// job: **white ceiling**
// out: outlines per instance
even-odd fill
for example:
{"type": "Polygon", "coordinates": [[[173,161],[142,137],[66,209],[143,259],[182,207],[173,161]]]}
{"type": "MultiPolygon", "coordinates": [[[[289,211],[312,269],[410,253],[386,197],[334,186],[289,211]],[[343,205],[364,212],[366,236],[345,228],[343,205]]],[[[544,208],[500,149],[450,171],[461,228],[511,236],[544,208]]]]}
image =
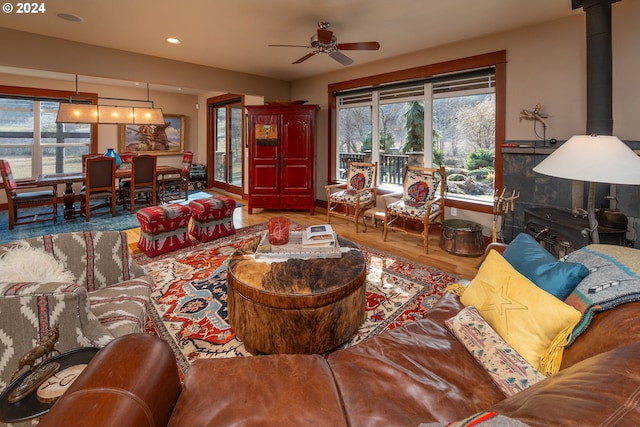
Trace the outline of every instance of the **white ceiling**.
{"type": "Polygon", "coordinates": [[[583,11],[571,9],[571,0],[193,0],[184,1],[153,0],[57,0],[44,2],[47,12],[34,14],[0,13],[1,27],[176,60],[286,80],[294,80],[337,70],[344,67],[324,54],[318,54],[301,64],[293,65],[293,61],[312,51],[304,48],[266,46],[270,44],[308,45],[319,21],[329,21],[338,42],[378,41],[381,45],[380,51],[344,51],[358,65],[467,39],[553,20],[583,11]],[[57,17],[59,13],[71,14],[83,18],[82,22],[71,22],[57,17]],[[183,42],[179,45],[170,45],[165,41],[167,37],[177,37],[183,42]]]}

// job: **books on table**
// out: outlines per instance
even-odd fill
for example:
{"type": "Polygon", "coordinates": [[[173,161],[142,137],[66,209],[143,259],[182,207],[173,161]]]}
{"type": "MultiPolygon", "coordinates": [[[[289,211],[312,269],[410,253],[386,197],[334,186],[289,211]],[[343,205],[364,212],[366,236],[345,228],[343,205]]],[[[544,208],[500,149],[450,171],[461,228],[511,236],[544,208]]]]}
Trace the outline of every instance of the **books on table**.
{"type": "Polygon", "coordinates": [[[320,225],[314,225],[306,228],[303,234],[302,245],[305,246],[319,247],[334,246],[336,241],[336,235],[332,228],[329,224],[324,224],[320,225]]]}

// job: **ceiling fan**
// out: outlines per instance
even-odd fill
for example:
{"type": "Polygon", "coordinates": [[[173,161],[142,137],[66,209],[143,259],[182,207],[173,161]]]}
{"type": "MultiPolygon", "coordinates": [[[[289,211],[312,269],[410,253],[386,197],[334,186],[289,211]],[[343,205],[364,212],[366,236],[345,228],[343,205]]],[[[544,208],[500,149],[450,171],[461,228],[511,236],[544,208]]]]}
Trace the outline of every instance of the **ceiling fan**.
{"type": "Polygon", "coordinates": [[[340,51],[343,50],[379,50],[380,44],[374,41],[370,42],[338,43],[335,35],[328,29],[330,22],[319,22],[317,32],[311,38],[311,42],[309,46],[297,45],[268,45],[271,47],[302,47],[310,49],[314,49],[314,51],[296,60],[293,64],[298,64],[319,53],[325,53],[344,66],[350,65],[354,61],[340,51]]]}

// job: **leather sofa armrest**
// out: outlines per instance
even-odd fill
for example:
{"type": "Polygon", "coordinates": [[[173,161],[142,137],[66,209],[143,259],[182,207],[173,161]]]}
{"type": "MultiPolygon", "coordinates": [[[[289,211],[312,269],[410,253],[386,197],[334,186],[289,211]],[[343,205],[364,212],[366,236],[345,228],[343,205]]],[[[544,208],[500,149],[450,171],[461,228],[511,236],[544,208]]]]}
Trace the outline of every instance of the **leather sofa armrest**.
{"type": "Polygon", "coordinates": [[[640,387],[640,366],[637,362],[640,357],[640,343],[636,342],[592,357],[576,364],[487,409],[509,417],[517,419],[531,426],[565,426],[640,425],[640,409],[638,391],[640,387]]]}
{"type": "Polygon", "coordinates": [[[158,338],[148,334],[129,334],[115,340],[99,351],[82,373],[46,415],[41,418],[39,426],[44,427],[54,426],[79,427],[90,425],[94,427],[112,426],[127,427],[155,427],[167,425],[181,392],[181,385],[177,366],[173,352],[167,343],[158,338]]]}

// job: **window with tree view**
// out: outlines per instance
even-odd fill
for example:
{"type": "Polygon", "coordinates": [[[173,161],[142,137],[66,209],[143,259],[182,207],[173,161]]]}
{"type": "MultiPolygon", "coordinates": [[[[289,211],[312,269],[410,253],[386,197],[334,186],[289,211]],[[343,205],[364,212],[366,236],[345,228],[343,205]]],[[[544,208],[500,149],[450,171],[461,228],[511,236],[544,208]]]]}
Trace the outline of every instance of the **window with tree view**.
{"type": "Polygon", "coordinates": [[[85,124],[60,124],[55,122],[60,101],[45,99],[27,99],[0,96],[0,158],[8,160],[11,166],[14,176],[19,179],[35,177],[43,173],[81,172],[82,168],[82,155],[90,152],[92,137],[91,125],[85,124]]]}
{"type": "Polygon", "coordinates": [[[494,194],[495,164],[495,78],[491,69],[462,75],[430,78],[419,82],[344,93],[337,96],[337,140],[336,178],[345,179],[347,161],[377,161],[379,169],[379,187],[395,189],[402,184],[403,164],[422,166],[445,166],[447,177],[447,197],[463,199],[472,202],[491,202],[494,194]]]}

